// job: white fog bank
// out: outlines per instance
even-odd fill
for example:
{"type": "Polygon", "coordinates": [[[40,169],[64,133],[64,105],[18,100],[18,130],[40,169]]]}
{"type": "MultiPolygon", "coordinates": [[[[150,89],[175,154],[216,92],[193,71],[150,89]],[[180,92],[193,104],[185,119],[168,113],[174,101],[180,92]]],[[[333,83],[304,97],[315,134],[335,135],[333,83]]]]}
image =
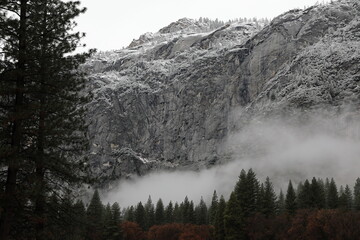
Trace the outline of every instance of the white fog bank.
{"type": "Polygon", "coordinates": [[[310,123],[300,127],[287,124],[282,121],[270,121],[253,124],[236,134],[230,136],[225,144],[224,151],[230,152],[235,160],[225,164],[196,172],[186,171],[164,172],[155,172],[148,175],[131,180],[121,180],[117,187],[103,197],[104,202],[118,202],[123,207],[134,205],[140,201],[145,202],[150,194],[154,203],[160,197],[166,205],[171,200],[181,202],[186,195],[197,204],[202,195],[208,203],[214,190],[227,197],[234,187],[241,169],[253,169],[262,182],[268,175],[277,191],[281,188],[286,191],[287,184],[290,179],[296,184],[301,181],[314,176],[319,178],[334,177],[338,186],[346,184],[353,185],[357,177],[360,177],[359,167],[360,163],[360,125],[355,121],[343,121],[343,119],[325,119],[315,118],[310,123]]]}

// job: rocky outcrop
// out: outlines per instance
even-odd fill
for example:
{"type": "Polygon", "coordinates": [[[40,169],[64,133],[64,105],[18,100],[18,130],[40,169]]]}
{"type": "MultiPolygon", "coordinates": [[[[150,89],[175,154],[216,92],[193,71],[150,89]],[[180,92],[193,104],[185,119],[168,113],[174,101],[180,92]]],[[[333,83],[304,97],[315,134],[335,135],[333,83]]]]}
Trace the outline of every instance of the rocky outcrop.
{"type": "Polygon", "coordinates": [[[91,143],[90,160],[95,174],[108,178],[128,177],[132,174],[142,175],[148,171],[160,168],[188,168],[195,169],[231,159],[231,155],[223,150],[222,143],[230,133],[254,117],[266,114],[289,112],[326,106],[333,107],[349,103],[358,104],[359,88],[359,49],[356,45],[359,41],[359,23],[360,7],[358,1],[344,1],[302,10],[294,10],[277,17],[267,27],[257,23],[234,23],[206,33],[201,30],[202,25],[193,21],[183,19],[164,28],[159,33],[149,34],[126,49],[117,52],[101,53],[91,59],[83,68],[91,71],[91,87],[94,93],[94,100],[89,106],[89,134],[91,143]],[[240,117],[235,117],[231,112],[240,107],[245,109],[240,117]],[[192,29],[187,34],[184,29],[192,29]]]}

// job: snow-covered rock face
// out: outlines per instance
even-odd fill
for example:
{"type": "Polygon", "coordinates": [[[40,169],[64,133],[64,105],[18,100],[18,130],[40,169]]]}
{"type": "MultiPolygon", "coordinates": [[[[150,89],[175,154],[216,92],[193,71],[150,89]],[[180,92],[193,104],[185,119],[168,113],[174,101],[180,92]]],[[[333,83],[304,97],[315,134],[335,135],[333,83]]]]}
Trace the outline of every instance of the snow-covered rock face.
{"type": "Polygon", "coordinates": [[[200,22],[188,19],[181,19],[155,33],[148,33],[133,41],[127,49],[111,52],[99,53],[87,62],[84,68],[91,73],[91,85],[94,95],[94,99],[89,106],[89,132],[91,147],[89,156],[91,165],[98,176],[113,179],[130,176],[134,174],[140,175],[155,169],[187,168],[195,169],[231,159],[231,155],[223,151],[222,144],[228,135],[243,124],[255,117],[277,113],[287,114],[322,107],[337,108],[346,103],[358,104],[359,94],[360,4],[356,0],[336,2],[328,5],[314,7],[304,10],[293,10],[276,18],[268,25],[260,23],[231,23],[216,27],[210,22],[200,22]],[[240,117],[234,118],[233,111],[240,107],[245,110],[240,117]]]}

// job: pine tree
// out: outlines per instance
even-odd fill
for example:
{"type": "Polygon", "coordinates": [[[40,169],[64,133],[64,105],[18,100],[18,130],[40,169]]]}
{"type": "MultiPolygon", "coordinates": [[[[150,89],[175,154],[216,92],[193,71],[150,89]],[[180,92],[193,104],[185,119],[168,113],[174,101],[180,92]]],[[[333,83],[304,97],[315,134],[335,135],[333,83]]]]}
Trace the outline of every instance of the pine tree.
{"type": "Polygon", "coordinates": [[[354,186],[354,209],[356,210],[360,210],[360,178],[357,178],[354,186]]]}
{"type": "Polygon", "coordinates": [[[336,209],[338,206],[338,196],[337,187],[335,182],[333,178],[332,178],[330,182],[327,194],[328,206],[329,209],[336,209]]]}
{"type": "Polygon", "coordinates": [[[126,211],[125,216],[125,220],[129,221],[130,222],[134,222],[135,220],[135,210],[133,206],[130,206],[126,211]]]}
{"type": "Polygon", "coordinates": [[[345,187],[345,193],[344,191],[346,202],[345,209],[349,211],[353,209],[353,198],[352,193],[349,186],[347,184],[345,187]]]}
{"type": "MultiPolygon", "coordinates": [[[[79,2],[64,2],[57,0],[43,0],[41,1],[32,1],[31,7],[36,14],[30,15],[28,19],[34,32],[39,35],[32,35],[34,45],[30,49],[33,60],[29,66],[33,72],[32,79],[38,83],[31,89],[34,93],[29,96],[36,106],[33,113],[36,131],[33,139],[34,145],[35,183],[34,190],[35,214],[41,217],[44,213],[46,193],[59,186],[63,187],[63,184],[57,185],[55,181],[48,182],[47,177],[61,181],[65,181],[72,184],[78,182],[82,164],[81,156],[86,147],[84,115],[85,111],[84,106],[86,99],[80,95],[85,88],[85,81],[84,74],[76,70],[89,54],[74,55],[65,55],[75,50],[81,38],[79,33],[70,32],[74,25],[73,19],[86,10],[79,8],[79,2]],[[60,13],[61,19],[48,16],[55,16],[60,13]],[[48,31],[50,25],[53,31],[48,31]]],[[[37,226],[40,235],[42,226],[37,226]]]]}
{"type": "MultiPolygon", "coordinates": [[[[74,239],[78,236],[75,235],[76,229],[76,217],[73,205],[73,196],[71,196],[70,192],[68,192],[63,196],[62,197],[60,202],[60,206],[59,217],[61,220],[60,224],[62,229],[59,234],[61,239],[74,239]]],[[[47,232],[45,227],[43,232],[44,236],[40,236],[46,239],[47,232]]],[[[37,231],[36,236],[38,238],[39,238],[38,233],[37,231]]]]}
{"type": "Polygon", "coordinates": [[[27,32],[28,24],[26,19],[28,14],[28,0],[22,0],[13,2],[5,1],[0,1],[1,13],[1,19],[0,36],[2,40],[2,44],[6,45],[0,49],[8,56],[10,56],[10,61],[2,62],[0,80],[1,88],[1,100],[8,100],[2,103],[0,118],[1,141],[0,158],[2,168],[7,167],[4,196],[2,198],[2,211],[0,221],[0,239],[4,240],[8,240],[11,227],[16,217],[15,212],[17,206],[17,182],[18,174],[21,168],[21,164],[24,160],[22,143],[25,143],[24,122],[28,115],[24,114],[25,105],[24,94],[25,85],[27,80],[25,76],[27,72],[26,68],[27,38],[27,32]],[[19,16],[18,20],[12,19],[7,16],[13,12],[19,16]],[[6,32],[14,32],[11,34],[6,32]]]}
{"type": "Polygon", "coordinates": [[[215,224],[215,239],[218,240],[224,240],[225,238],[225,233],[224,216],[226,207],[226,203],[224,198],[225,197],[221,196],[218,205],[216,213],[215,224]]]}
{"type": "Polygon", "coordinates": [[[146,227],[146,220],[145,216],[146,216],[144,207],[142,203],[143,202],[139,202],[137,206],[134,214],[135,222],[144,230],[146,227]]]}
{"type": "Polygon", "coordinates": [[[253,215],[257,210],[257,197],[259,186],[259,182],[256,177],[256,175],[253,171],[252,169],[249,169],[247,174],[246,179],[247,190],[244,195],[243,210],[245,213],[245,217],[247,217],[253,215]]]}
{"type": "Polygon", "coordinates": [[[232,192],[229,199],[228,203],[226,205],[224,216],[225,238],[227,240],[241,240],[246,239],[245,237],[244,220],[243,213],[240,207],[240,203],[237,198],[235,192],[232,192]]]}
{"type": "Polygon", "coordinates": [[[319,184],[315,177],[313,177],[310,187],[310,206],[308,207],[321,209],[325,207],[325,196],[322,189],[321,184],[319,184]]]}
{"type": "Polygon", "coordinates": [[[122,234],[120,226],[121,220],[121,216],[120,207],[118,203],[116,202],[111,206],[112,218],[110,230],[111,233],[108,240],[121,240],[122,238],[122,234]]]}
{"type": "Polygon", "coordinates": [[[103,226],[103,239],[111,239],[112,233],[112,220],[113,218],[110,204],[108,203],[105,208],[103,214],[102,220],[103,226]]]}
{"type": "Polygon", "coordinates": [[[174,221],[174,208],[172,203],[171,200],[165,209],[165,222],[168,223],[173,223],[174,221]]]}
{"type": "Polygon", "coordinates": [[[327,178],[326,178],[324,186],[325,196],[325,208],[329,209],[327,208],[329,208],[328,201],[328,193],[330,186],[330,180],[327,178]]]}
{"type": "Polygon", "coordinates": [[[247,183],[246,173],[244,169],[242,169],[240,173],[239,178],[235,186],[234,193],[235,193],[238,200],[240,201],[240,200],[242,196],[246,191],[246,181],[247,183]]]}
{"type": "Polygon", "coordinates": [[[161,197],[157,202],[156,206],[155,215],[155,223],[156,225],[160,225],[165,223],[165,212],[163,203],[161,197]]]}
{"type": "MultiPolygon", "coordinates": [[[[232,238],[236,236],[240,239],[245,238],[246,234],[245,232],[246,228],[246,219],[251,216],[255,214],[259,209],[259,188],[260,190],[259,182],[256,177],[256,174],[250,168],[247,173],[243,170],[240,172],[239,179],[235,186],[233,193],[236,198],[238,206],[234,209],[234,204],[227,204],[228,209],[227,216],[232,216],[231,211],[232,208],[238,213],[236,223],[241,223],[240,229],[235,230],[239,233],[233,233],[226,237],[228,238],[232,238]]],[[[227,225],[225,224],[225,229],[230,227],[229,222],[234,222],[234,220],[230,217],[227,225]]],[[[236,231],[231,228],[231,231],[236,231]]]]}
{"type": "Polygon", "coordinates": [[[112,218],[113,224],[118,225],[121,221],[121,214],[120,210],[121,210],[119,205],[116,201],[111,207],[112,214],[112,218]]]}
{"type": "Polygon", "coordinates": [[[276,195],[271,182],[270,181],[269,177],[267,177],[265,183],[264,189],[264,193],[263,204],[264,202],[263,209],[263,214],[268,217],[275,215],[276,209],[276,195]]]}
{"type": "Polygon", "coordinates": [[[103,217],[103,207],[98,190],[95,190],[89,205],[87,209],[87,222],[86,239],[93,240],[100,239],[102,235],[103,225],[102,221],[103,217]]]}
{"type": "Polygon", "coordinates": [[[282,190],[280,190],[279,196],[277,201],[276,204],[276,213],[279,215],[283,214],[284,212],[285,214],[285,197],[282,190]]]}
{"type": "Polygon", "coordinates": [[[298,184],[296,191],[296,196],[298,197],[303,189],[303,183],[300,181],[298,184]]]}
{"type": "Polygon", "coordinates": [[[216,215],[218,204],[218,197],[216,191],[217,190],[214,190],[212,198],[211,204],[209,208],[208,214],[209,218],[209,224],[214,225],[215,225],[216,215]]]}
{"type": "Polygon", "coordinates": [[[348,185],[346,185],[345,190],[341,185],[339,192],[338,207],[340,208],[348,211],[352,209],[352,201],[353,203],[352,195],[351,191],[348,185]]]}
{"type": "Polygon", "coordinates": [[[294,215],[297,208],[297,203],[296,194],[294,188],[293,188],[291,180],[289,182],[287,191],[285,201],[285,208],[287,213],[291,215],[294,215]]]}
{"type": "Polygon", "coordinates": [[[264,201],[265,197],[265,190],[264,185],[262,182],[259,188],[257,199],[257,211],[263,213],[264,209],[264,205],[265,205],[264,201]]]}
{"type": "Polygon", "coordinates": [[[241,171],[238,182],[237,183],[234,190],[242,212],[243,212],[244,217],[246,218],[254,214],[258,209],[258,199],[259,183],[254,172],[250,169],[247,174],[244,170],[241,171]]]}
{"type": "Polygon", "coordinates": [[[304,209],[311,208],[312,204],[311,193],[310,184],[308,180],[306,179],[303,185],[302,184],[302,188],[298,188],[300,189],[297,199],[297,204],[299,209],[304,209]]]}
{"type": "Polygon", "coordinates": [[[195,215],[195,211],[194,202],[192,201],[191,200],[189,205],[188,212],[188,223],[195,224],[196,222],[195,215]]]}
{"type": "MultiPolygon", "coordinates": [[[[84,238],[86,231],[86,210],[84,204],[81,200],[77,200],[73,207],[74,222],[75,226],[74,235],[74,240],[80,240],[84,238]]],[[[55,231],[50,231],[53,232],[57,232],[55,231]]]]}
{"type": "Polygon", "coordinates": [[[105,208],[103,215],[103,230],[104,228],[103,235],[103,239],[108,240],[120,240],[121,238],[121,233],[119,225],[120,223],[121,218],[120,213],[120,208],[118,203],[114,203],[111,207],[109,203],[108,203],[105,208]]]}
{"type": "Polygon", "coordinates": [[[326,208],[326,195],[325,184],[323,180],[319,178],[317,181],[319,188],[319,201],[318,208],[323,209],[321,208],[326,208]]]}
{"type": "Polygon", "coordinates": [[[154,206],[152,202],[151,196],[149,196],[147,202],[144,207],[145,208],[146,220],[146,225],[145,230],[149,229],[151,226],[155,225],[155,210],[154,206]]]}
{"type": "Polygon", "coordinates": [[[200,225],[204,225],[208,224],[208,220],[207,222],[208,216],[208,212],[206,204],[203,199],[202,196],[199,205],[195,208],[196,224],[200,225]]]}
{"type": "Polygon", "coordinates": [[[194,219],[195,218],[194,213],[194,205],[192,201],[189,201],[187,195],[183,201],[180,206],[182,218],[181,222],[184,223],[193,223],[195,222],[194,219]]]}
{"type": "Polygon", "coordinates": [[[182,210],[177,202],[176,202],[174,206],[173,214],[174,218],[174,222],[177,223],[181,223],[183,218],[182,211],[182,210]]]}

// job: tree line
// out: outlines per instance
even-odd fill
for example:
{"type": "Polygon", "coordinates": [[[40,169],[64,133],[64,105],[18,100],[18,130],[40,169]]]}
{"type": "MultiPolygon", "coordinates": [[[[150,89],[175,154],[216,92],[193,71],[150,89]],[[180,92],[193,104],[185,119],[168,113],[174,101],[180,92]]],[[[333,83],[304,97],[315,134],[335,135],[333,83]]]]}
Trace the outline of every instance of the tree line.
{"type": "Polygon", "coordinates": [[[207,24],[209,26],[209,30],[211,30],[219,28],[224,26],[225,25],[235,23],[240,23],[244,24],[249,23],[253,23],[258,27],[261,25],[268,25],[270,22],[270,20],[266,18],[255,18],[257,17],[249,18],[237,18],[226,21],[223,21],[216,18],[215,20],[210,19],[206,17],[200,17],[198,20],[198,22],[207,24]]]}
{"type": "Polygon", "coordinates": [[[49,215],[49,233],[54,229],[65,235],[57,235],[50,239],[89,239],[94,240],[111,239],[133,240],[137,239],[152,240],[167,240],[198,239],[202,240],[281,239],[357,239],[360,232],[358,225],[360,218],[360,177],[356,181],[352,191],[348,185],[337,187],[335,179],[324,179],[314,178],[299,183],[295,188],[290,180],[286,191],[276,194],[272,183],[268,177],[263,183],[258,180],[255,173],[251,169],[247,171],[242,170],[234,189],[227,200],[214,191],[211,202],[207,205],[202,197],[196,205],[187,197],[180,203],[170,201],[166,206],[160,198],[154,203],[150,196],[145,203],[140,202],[134,206],[130,206],[121,210],[118,203],[104,205],[97,190],[95,191],[87,208],[78,200],[70,204],[71,201],[64,199],[59,202],[52,198],[50,206],[55,203],[61,204],[53,208],[73,213],[72,217],[65,214],[49,215]],[[58,222],[67,222],[66,226],[58,226],[55,220],[65,216],[67,220],[58,222]]]}

